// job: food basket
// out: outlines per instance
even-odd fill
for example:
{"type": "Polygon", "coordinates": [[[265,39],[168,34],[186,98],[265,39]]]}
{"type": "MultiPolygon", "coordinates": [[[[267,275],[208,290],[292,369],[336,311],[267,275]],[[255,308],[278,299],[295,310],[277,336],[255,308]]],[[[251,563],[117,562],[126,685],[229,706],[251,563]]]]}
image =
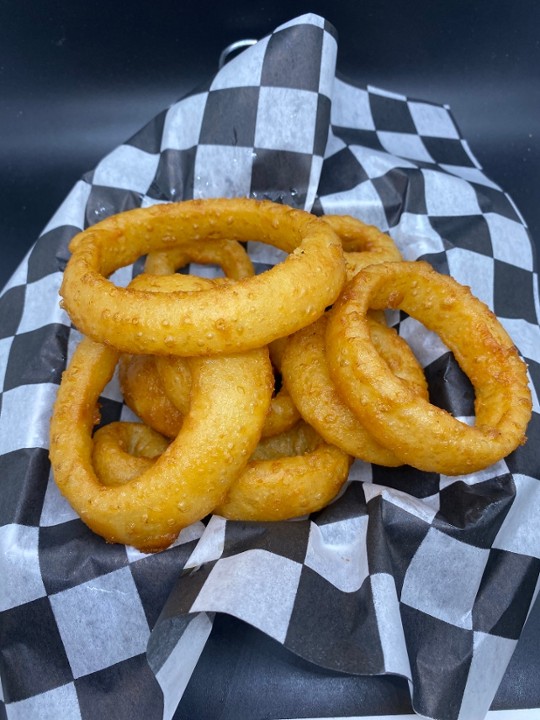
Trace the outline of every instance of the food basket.
{"type": "MultiPolygon", "coordinates": [[[[337,32],[324,18],[311,14],[292,19],[225,64],[213,77],[168,108],[104,158],[76,183],[1,294],[0,537],[0,602],[1,700],[8,718],[182,718],[182,700],[218,613],[243,620],[313,666],[344,676],[394,676],[407,682],[414,712],[438,720],[481,718],[487,712],[536,596],[540,566],[540,491],[539,424],[540,342],[536,267],[527,227],[510,197],[483,173],[448,108],[372,87],[357,87],[336,74],[337,32]],[[406,260],[426,260],[442,273],[450,274],[493,309],[528,364],[534,406],[526,444],[486,471],[458,477],[354,462],[345,491],[329,506],[310,518],[274,523],[231,522],[214,515],[185,529],[171,548],[153,555],[106,543],[84,525],[58,491],[49,469],[49,420],[61,375],[80,336],[59,304],[58,293],[71,239],[77,232],[119,211],[191,198],[238,197],[266,198],[319,214],[350,214],[391,234],[406,260]]],[[[388,319],[410,343],[425,370],[433,401],[464,420],[474,415],[472,387],[447,349],[414,319],[395,312],[388,319]]],[[[102,421],[130,418],[115,377],[101,397],[102,421]]],[[[256,243],[247,244],[258,273],[282,259],[279,252],[256,243]]],[[[123,285],[140,270],[138,265],[118,271],[114,280],[123,285]]]]}

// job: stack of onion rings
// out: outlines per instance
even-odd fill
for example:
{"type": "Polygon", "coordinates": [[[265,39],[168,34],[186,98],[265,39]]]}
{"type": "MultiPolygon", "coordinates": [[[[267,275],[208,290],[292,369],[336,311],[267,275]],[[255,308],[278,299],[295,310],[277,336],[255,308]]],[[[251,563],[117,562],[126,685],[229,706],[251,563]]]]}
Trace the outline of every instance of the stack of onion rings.
{"type": "Polygon", "coordinates": [[[70,244],[72,254],[65,270],[61,290],[64,306],[76,327],[87,336],[125,352],[197,356],[208,354],[239,352],[264,346],[275,339],[287,335],[317,319],[337,298],[345,282],[345,264],[341,243],[328,224],[305,212],[275,203],[238,199],[195,200],[132,210],[104,220],[75,237],[70,244]],[[284,261],[265,273],[196,293],[185,291],[159,293],[116,287],[106,278],[117,269],[134,262],[142,255],[212,238],[266,242],[288,253],[284,261]]]}
{"type": "Polygon", "coordinates": [[[245,467],[257,445],[271,397],[273,378],[267,351],[263,348],[227,356],[189,359],[192,382],[190,409],[176,438],[150,468],[127,484],[105,485],[99,479],[92,464],[93,446],[92,432],[96,419],[96,408],[101,392],[114,373],[118,351],[85,337],[76,349],[72,360],[62,379],[51,424],[50,456],[56,483],[85,523],[109,541],[133,545],[144,551],[154,551],[171,545],[181,529],[209,514],[223,499],[231,485],[245,467]]]}
{"type": "MultiPolygon", "coordinates": [[[[328,318],[324,316],[314,323],[291,336],[287,344],[282,362],[282,373],[292,398],[304,419],[308,422],[328,441],[355,457],[371,463],[388,466],[396,466],[404,464],[392,451],[378,442],[363,423],[342,398],[330,375],[326,358],[325,337],[328,318]]],[[[428,391],[424,374],[408,345],[394,330],[368,317],[371,339],[381,358],[392,372],[409,384],[412,392],[427,399],[428,391]]]]}
{"type": "MultiPolygon", "coordinates": [[[[205,516],[223,502],[233,482],[240,477],[260,439],[271,402],[274,379],[267,344],[318,318],[337,297],[346,279],[342,245],[330,226],[307,213],[272,203],[237,199],[187,202],[132,211],[108,219],[73,238],[61,291],[64,305],[76,326],[86,334],[62,378],[51,422],[50,456],[56,483],[84,521],[110,542],[122,542],[150,552],[168,546],[183,527],[205,516]],[[127,482],[100,480],[93,464],[94,449],[99,455],[100,441],[95,442],[91,434],[98,418],[98,397],[112,376],[121,352],[140,358],[149,355],[186,357],[190,376],[189,407],[174,438],[158,458],[130,456],[146,465],[141,474],[130,470],[127,482]],[[178,289],[179,275],[155,275],[144,278],[145,288],[117,288],[106,277],[141,256],[167,250],[168,255],[150,257],[149,263],[169,263],[158,267],[157,273],[168,272],[189,259],[208,260],[189,243],[220,240],[220,251],[238,239],[268,242],[290,253],[285,261],[261,276],[252,276],[250,267],[236,275],[240,279],[213,283],[199,279],[188,289],[178,289]],[[271,300],[279,314],[266,312],[271,300]]],[[[233,276],[239,261],[237,254],[228,273],[233,276]]]]}
{"type": "Polygon", "coordinates": [[[532,406],[526,367],[509,336],[491,311],[465,287],[423,262],[401,262],[369,265],[349,284],[332,310],[326,334],[326,353],[331,374],[352,409],[379,442],[390,448],[400,460],[424,471],[452,475],[464,474],[483,469],[503,458],[525,441],[525,431],[531,416],[532,406]],[[369,309],[400,308],[440,336],[472,383],[476,394],[475,403],[476,425],[471,427],[418,395],[386,366],[371,340],[367,314],[369,309]]]}
{"type": "Polygon", "coordinates": [[[422,263],[405,263],[389,236],[348,216],[319,217],[266,201],[217,199],[157,206],[116,215],[74,237],[62,287],[63,303],[76,327],[86,334],[63,376],[51,421],[50,456],[56,484],[89,527],[109,541],[134,545],[144,551],[157,551],[172,543],[182,528],[214,511],[235,520],[283,520],[314,512],[333,500],[346,480],[353,458],[391,466],[407,463],[423,470],[452,474],[470,472],[496,462],[521,444],[532,408],[525,367],[499,321],[466,289],[422,263]],[[402,308],[440,334],[477,389],[477,427],[471,428],[429,404],[426,380],[408,345],[384,323],[384,308],[402,308]],[[142,422],[116,422],[96,430],[99,397],[118,365],[124,400],[142,422]],[[272,270],[257,276],[241,241],[266,241],[290,254],[272,270]],[[126,288],[116,287],[107,279],[115,270],[146,255],[145,271],[126,288]],[[219,265],[226,277],[209,280],[175,272],[191,262],[219,265]],[[283,381],[277,392],[275,382],[280,373],[283,381]]]}

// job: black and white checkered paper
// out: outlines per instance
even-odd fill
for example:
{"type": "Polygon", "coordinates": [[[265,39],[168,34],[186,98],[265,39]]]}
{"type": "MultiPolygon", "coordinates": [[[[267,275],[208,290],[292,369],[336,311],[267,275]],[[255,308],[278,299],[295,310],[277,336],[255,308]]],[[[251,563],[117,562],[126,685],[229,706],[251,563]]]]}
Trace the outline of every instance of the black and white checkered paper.
{"type": "MultiPolygon", "coordinates": [[[[479,720],[488,709],[537,592],[540,567],[540,407],[540,329],[535,261],[527,227],[511,199],[483,174],[447,108],[370,87],[356,87],[336,75],[337,35],[319,16],[305,15],[282,26],[226,64],[212,79],[160,114],[77,183],[3,291],[0,301],[0,704],[9,720],[32,718],[162,720],[172,719],[211,629],[214,613],[225,612],[249,622],[314,664],[352,674],[397,674],[408,679],[415,712],[438,720],[479,720]],[[216,515],[183,531],[172,549],[148,557],[128,547],[108,545],[85,527],[59,493],[49,472],[48,423],[63,369],[79,337],[57,302],[68,242],[76,232],[116,212],[157,203],[218,196],[264,197],[320,213],[350,213],[390,233],[407,259],[424,259],[468,286],[495,311],[529,365],[534,405],[528,443],[503,461],[481,473],[454,478],[403,468],[383,468],[355,462],[346,491],[329,507],[308,519],[274,524],[228,522],[216,515]]],[[[393,319],[426,369],[433,401],[465,420],[473,414],[473,390],[445,347],[413,319],[396,313],[393,319]]],[[[102,408],[106,420],[130,417],[114,380],[103,393],[102,408]]],[[[255,244],[249,247],[259,272],[280,258],[275,250],[255,244]]],[[[126,282],[137,268],[118,271],[117,282],[126,282]]]]}

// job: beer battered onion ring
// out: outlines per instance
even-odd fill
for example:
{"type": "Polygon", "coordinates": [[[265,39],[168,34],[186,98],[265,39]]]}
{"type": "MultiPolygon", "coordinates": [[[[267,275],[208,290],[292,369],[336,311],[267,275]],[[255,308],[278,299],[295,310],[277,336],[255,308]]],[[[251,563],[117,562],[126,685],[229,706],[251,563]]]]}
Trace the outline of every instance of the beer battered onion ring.
{"type": "Polygon", "coordinates": [[[189,406],[191,390],[191,376],[188,363],[186,358],[176,358],[172,356],[148,356],[153,357],[155,364],[155,371],[158,377],[158,381],[169,403],[183,416],[187,413],[189,406]]]}
{"type": "Polygon", "coordinates": [[[249,277],[255,274],[252,262],[244,247],[236,241],[224,239],[207,239],[203,241],[192,241],[175,248],[149,254],[145,262],[145,273],[159,275],[171,274],[193,262],[201,264],[219,265],[226,277],[238,280],[249,277]]]}
{"type": "MultiPolygon", "coordinates": [[[[189,371],[185,359],[174,356],[154,356],[124,355],[120,361],[120,382],[127,405],[149,426],[168,437],[175,437],[180,428],[189,403],[190,384],[189,371]]],[[[203,290],[217,283],[228,282],[220,278],[212,280],[189,275],[170,275],[157,276],[144,273],[134,278],[129,287],[155,292],[174,292],[178,290],[203,290]]],[[[300,420],[300,415],[294,404],[286,387],[282,385],[272,399],[262,432],[262,437],[268,437],[279,434],[293,427],[300,420]]]]}
{"type": "Polygon", "coordinates": [[[229,488],[246,465],[258,442],[272,393],[273,376],[266,348],[226,356],[189,359],[192,387],[190,408],[179,434],[150,469],[127,484],[106,487],[98,478],[92,464],[93,441],[92,432],[96,420],[98,398],[113,374],[118,358],[118,351],[85,337],[78,346],[60,384],[51,422],[50,443],[50,459],[57,486],[86,524],[108,541],[132,545],[145,552],[156,551],[170,545],[183,528],[207,515],[223,500],[229,488]]]}
{"type": "Polygon", "coordinates": [[[321,217],[334,230],[340,239],[343,247],[346,266],[347,280],[352,279],[360,270],[369,265],[384,262],[401,261],[401,254],[391,237],[374,226],[366,224],[353,216],[345,215],[326,215],[321,217]]]}
{"type": "Polygon", "coordinates": [[[318,318],[337,298],[345,281],[345,264],[341,242],[328,224],[306,212],[268,201],[236,198],[232,199],[194,200],[135,209],[110,217],[76,235],[70,244],[71,256],[65,269],[61,290],[64,305],[74,325],[85,335],[125,352],[191,356],[242,351],[264,346],[275,339],[289,334],[318,318]],[[263,241],[289,253],[285,260],[264,273],[232,283],[225,283],[200,292],[155,293],[116,286],[106,278],[119,268],[131,264],[144,255],[205,238],[263,241]]]}
{"type": "MultiPolygon", "coordinates": [[[[162,407],[164,411],[166,405],[172,405],[176,414],[185,412],[185,408],[189,401],[190,388],[186,381],[186,359],[172,356],[155,356],[153,358],[158,377],[157,381],[163,388],[165,396],[162,407]]],[[[300,419],[300,415],[286,387],[283,384],[272,398],[262,431],[262,438],[278,435],[292,428],[300,419]]],[[[144,416],[136,413],[153,428],[160,430],[150,419],[150,412],[144,416]]],[[[139,385],[138,393],[147,397],[147,392],[144,386],[139,385]]],[[[168,423],[167,419],[163,418],[162,428],[168,423]]],[[[134,356],[134,361],[142,356],[134,356]]],[[[135,408],[131,406],[135,412],[135,408]]]]}
{"type": "Polygon", "coordinates": [[[329,504],[335,497],[348,477],[352,458],[340,449],[327,443],[307,424],[301,421],[286,433],[262,440],[257,447],[248,465],[230,489],[223,503],[215,508],[215,513],[231,520],[254,521],[278,521],[292,519],[315,512],[329,504]]]}
{"type": "MultiPolygon", "coordinates": [[[[325,339],[328,318],[326,314],[314,323],[289,337],[282,359],[282,375],[294,402],[303,418],[328,442],[340,448],[351,455],[364,461],[390,467],[394,467],[404,464],[393,452],[378,442],[352,411],[340,395],[330,375],[326,358],[325,339]]],[[[405,381],[418,396],[428,400],[428,389],[424,373],[408,344],[392,329],[368,316],[367,320],[372,343],[390,371],[405,381]]]]}
{"type": "MultiPolygon", "coordinates": [[[[191,379],[187,359],[170,356],[136,355],[122,354],[119,361],[119,378],[121,390],[126,404],[142,421],[152,429],[169,438],[174,438],[179,432],[189,407],[191,387],[191,379]]],[[[262,438],[275,436],[292,428],[300,419],[300,415],[286,387],[282,386],[272,398],[262,431],[262,438]]]]}
{"type": "Polygon", "coordinates": [[[97,476],[104,485],[117,485],[124,484],[137,477],[153,466],[156,460],[167,448],[170,441],[143,423],[120,421],[110,423],[98,429],[93,435],[93,444],[92,463],[97,476]]]}
{"type": "MultiPolygon", "coordinates": [[[[233,484],[225,499],[214,511],[227,519],[247,521],[274,521],[291,519],[317,511],[329,503],[336,495],[347,478],[352,459],[347,454],[328,444],[306,423],[299,422],[294,428],[280,435],[260,441],[246,468],[233,484]]],[[[116,485],[128,482],[149,469],[168,445],[164,438],[147,426],[139,423],[116,422],[99,429],[94,436],[93,462],[100,481],[107,485],[116,485]]]]}
{"type": "Polygon", "coordinates": [[[125,403],[145,424],[155,431],[169,438],[175,438],[178,434],[189,408],[191,385],[191,378],[187,364],[187,360],[183,368],[187,373],[177,373],[176,380],[177,385],[182,383],[184,388],[177,390],[177,395],[185,400],[181,408],[177,407],[171,400],[165,389],[161,376],[156,367],[157,356],[147,355],[136,355],[122,354],[119,360],[119,378],[120,386],[125,403]]]}
{"type": "Polygon", "coordinates": [[[483,469],[505,457],[525,441],[525,431],[531,416],[532,406],[526,367],[512,341],[493,313],[465,287],[448,276],[438,273],[426,262],[396,262],[372,265],[361,271],[346,288],[331,312],[326,335],[326,348],[330,373],[347,403],[380,443],[387,446],[404,462],[421,470],[449,475],[465,474],[483,469]],[[470,426],[418,396],[409,385],[392,373],[371,342],[367,317],[368,308],[382,309],[388,307],[401,309],[435,332],[453,353],[457,362],[474,386],[476,425],[470,426]]]}

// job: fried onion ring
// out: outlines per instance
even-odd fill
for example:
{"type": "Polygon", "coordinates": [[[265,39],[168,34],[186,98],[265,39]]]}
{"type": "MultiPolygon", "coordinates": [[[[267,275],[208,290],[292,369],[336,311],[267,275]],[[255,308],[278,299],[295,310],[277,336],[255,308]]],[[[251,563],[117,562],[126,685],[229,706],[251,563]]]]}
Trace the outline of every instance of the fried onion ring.
{"type": "Polygon", "coordinates": [[[76,327],[87,336],[125,352],[191,356],[242,351],[267,345],[272,340],[289,334],[318,318],[337,299],[345,280],[345,264],[341,243],[328,224],[306,212],[268,201],[236,199],[195,200],[136,209],[108,218],[80,233],[70,243],[71,256],[65,269],[61,291],[64,305],[76,327]],[[285,260],[264,273],[237,282],[218,285],[202,292],[157,293],[116,286],[106,278],[119,268],[131,264],[142,255],[180,245],[184,242],[217,237],[238,240],[255,240],[268,243],[289,253],[285,260]]]}
{"type": "Polygon", "coordinates": [[[332,310],[326,333],[326,348],[330,373],[348,404],[381,444],[386,445],[404,462],[424,471],[453,475],[464,474],[483,469],[503,458],[525,441],[525,430],[531,416],[531,396],[527,379],[527,369],[512,341],[493,313],[465,287],[448,276],[438,273],[426,262],[397,262],[372,265],[361,271],[346,288],[332,310]],[[408,384],[393,374],[382,360],[371,340],[367,315],[368,308],[382,309],[388,307],[403,310],[435,332],[453,353],[458,364],[471,381],[476,393],[475,402],[476,425],[470,426],[418,396],[408,384]]]}
{"type": "MultiPolygon", "coordinates": [[[[190,383],[189,368],[184,358],[172,356],[131,356],[131,364],[135,366],[132,370],[121,365],[121,384],[128,406],[148,425],[168,437],[174,437],[181,427],[182,417],[186,413],[189,403],[190,383]],[[149,376],[138,381],[137,376],[138,369],[149,376]]],[[[270,437],[290,429],[300,419],[300,415],[294,404],[286,387],[282,386],[272,399],[262,433],[262,437],[270,437]]],[[[212,280],[184,275],[170,275],[158,276],[142,274],[132,280],[130,286],[155,292],[173,292],[180,289],[187,290],[205,289],[216,282],[224,282],[220,279],[212,280]]]]}
{"type": "MultiPolygon", "coordinates": [[[[171,439],[177,436],[189,407],[191,384],[191,377],[188,373],[188,385],[184,383],[182,391],[178,390],[177,394],[185,400],[181,408],[172,402],[166,391],[162,377],[157,368],[157,356],[122,354],[119,361],[119,378],[120,386],[126,405],[147,425],[155,431],[171,439]]],[[[176,380],[177,385],[186,380],[186,373],[177,375],[176,380]]]]}
{"type": "Polygon", "coordinates": [[[226,277],[238,280],[249,277],[255,274],[252,262],[244,247],[236,241],[232,240],[210,238],[203,241],[192,241],[173,249],[149,254],[145,262],[145,273],[159,275],[165,275],[174,273],[188,264],[194,262],[201,264],[212,264],[220,266],[226,277]]]}
{"type": "MultiPolygon", "coordinates": [[[[191,379],[186,359],[166,356],[154,356],[146,355],[136,356],[123,354],[120,359],[120,385],[126,404],[148,426],[168,438],[174,438],[179,432],[190,401],[191,379]]],[[[262,437],[272,437],[290,429],[299,421],[300,415],[286,387],[282,386],[277,394],[272,398],[262,431],[262,437]]]]}
{"type": "Polygon", "coordinates": [[[275,521],[292,519],[317,511],[329,503],[336,495],[347,478],[352,459],[341,450],[324,442],[310,426],[301,422],[286,433],[261,441],[247,467],[230,489],[223,503],[215,508],[214,512],[230,520],[257,521],[275,521]]]}
{"type": "Polygon", "coordinates": [[[191,375],[187,359],[183,358],[175,358],[167,356],[154,356],[156,371],[165,394],[170,403],[184,416],[187,412],[189,407],[191,390],[191,375]]]}
{"type": "Polygon", "coordinates": [[[294,427],[300,419],[300,414],[293,401],[287,388],[282,384],[277,393],[273,396],[263,429],[262,434],[263,438],[273,437],[289,430],[294,427]]]}
{"type": "Polygon", "coordinates": [[[98,397],[113,374],[119,353],[109,346],[84,338],[77,348],[60,384],[51,422],[50,460],[57,486],[86,524],[108,541],[132,545],[145,552],[156,551],[171,544],[182,528],[202,518],[222,501],[232,483],[246,465],[258,442],[272,393],[273,375],[267,349],[261,349],[222,357],[194,358],[189,360],[193,383],[190,410],[177,437],[149,470],[128,483],[120,486],[105,486],[97,477],[92,464],[92,429],[96,421],[98,397]]]}
{"type": "MultiPolygon", "coordinates": [[[[126,405],[149,427],[168,438],[174,438],[179,432],[190,401],[191,379],[186,359],[165,356],[133,355],[122,354],[119,364],[120,385],[126,405]]],[[[290,429],[299,421],[300,415],[286,387],[282,386],[277,394],[272,398],[262,431],[262,437],[272,437],[290,429]]]]}
{"type": "Polygon", "coordinates": [[[113,422],[100,428],[94,433],[92,461],[95,472],[100,481],[105,485],[117,485],[124,484],[137,477],[152,467],[158,457],[167,449],[169,442],[165,437],[142,423],[130,422],[113,422]]]}
{"type": "MultiPolygon", "coordinates": [[[[345,453],[325,443],[308,424],[300,422],[294,429],[260,442],[245,469],[234,483],[223,503],[213,511],[229,519],[249,521],[271,521],[292,519],[321,509],[334,498],[347,478],[351,460],[345,453]]],[[[166,440],[143,424],[118,422],[99,429],[95,434],[93,456],[96,473],[104,485],[116,485],[129,482],[150,468],[168,445],[166,440]]]]}
{"type": "Polygon", "coordinates": [[[361,270],[368,265],[376,263],[398,261],[402,259],[401,254],[391,237],[374,226],[366,224],[351,215],[326,215],[321,218],[331,226],[341,240],[345,255],[347,279],[351,279],[361,270]]]}
{"type": "MultiPolygon", "coordinates": [[[[330,375],[326,358],[325,339],[328,318],[326,314],[316,322],[289,337],[282,360],[282,371],[284,380],[301,415],[327,442],[337,446],[349,454],[364,461],[391,467],[402,465],[402,461],[390,450],[378,442],[348,406],[346,397],[341,397],[330,375]]],[[[371,340],[382,360],[390,371],[405,381],[418,396],[428,399],[428,387],[423,371],[407,343],[392,329],[368,316],[368,324],[371,340]]]]}

